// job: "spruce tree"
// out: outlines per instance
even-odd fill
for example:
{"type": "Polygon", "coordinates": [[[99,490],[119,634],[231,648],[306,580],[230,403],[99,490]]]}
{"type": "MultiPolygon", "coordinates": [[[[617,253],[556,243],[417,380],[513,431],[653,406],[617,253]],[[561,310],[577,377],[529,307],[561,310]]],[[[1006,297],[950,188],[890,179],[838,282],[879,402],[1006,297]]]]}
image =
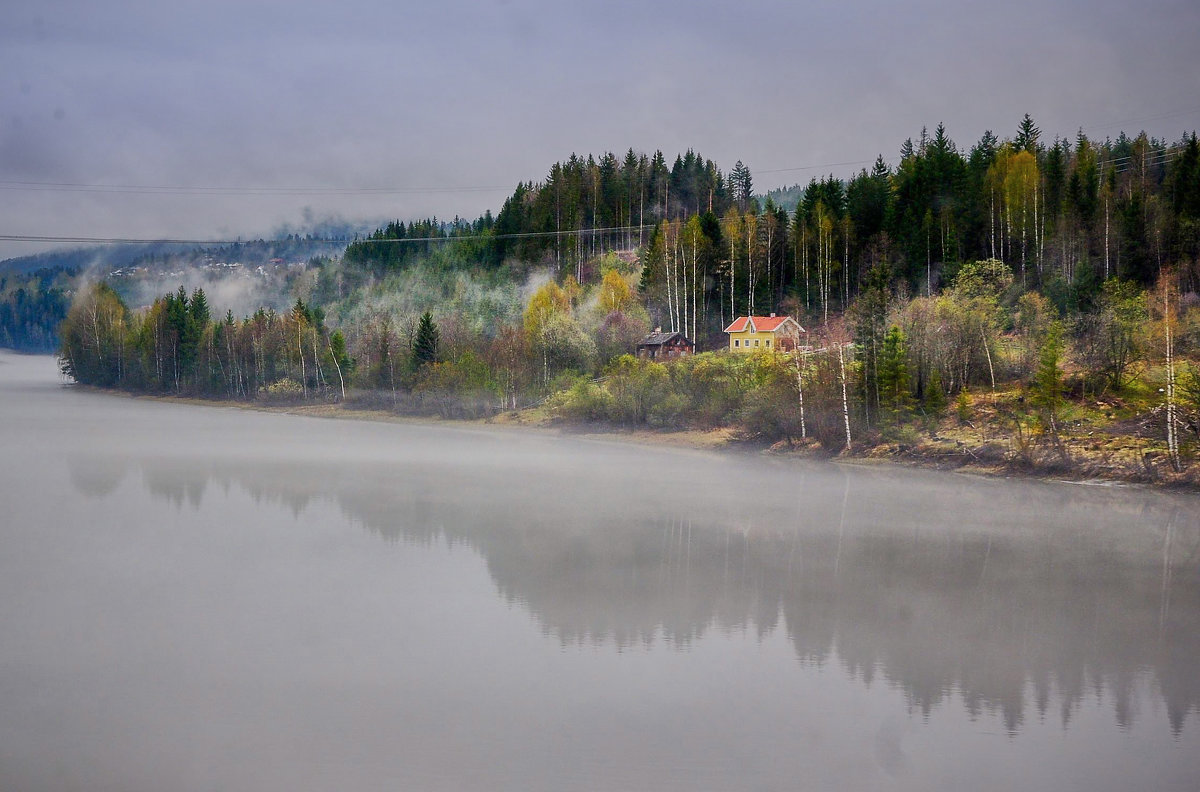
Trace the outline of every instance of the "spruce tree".
{"type": "Polygon", "coordinates": [[[1040,130],[1034,123],[1030,115],[1026,113],[1019,125],[1017,134],[1014,142],[1014,146],[1018,151],[1023,150],[1035,155],[1036,156],[1038,152],[1038,141],[1040,134],[1040,130]]]}
{"type": "Polygon", "coordinates": [[[879,355],[878,368],[879,397],[882,406],[894,419],[900,417],[910,405],[910,380],[908,366],[906,342],[903,331],[899,327],[893,326],[884,337],[882,349],[879,355]]]}
{"type": "Polygon", "coordinates": [[[193,291],[189,307],[192,321],[201,332],[207,327],[210,319],[210,311],[205,293],[202,288],[198,288],[193,291]]]}
{"type": "Polygon", "coordinates": [[[1060,322],[1054,322],[1047,333],[1039,354],[1039,364],[1031,388],[1030,399],[1034,406],[1042,410],[1041,420],[1049,430],[1057,436],[1057,414],[1063,400],[1064,390],[1063,374],[1060,366],[1063,353],[1063,331],[1060,322]]]}
{"type": "Polygon", "coordinates": [[[750,169],[738,160],[729,176],[730,187],[734,198],[741,210],[745,212],[753,193],[753,181],[750,169]]]}
{"type": "Polygon", "coordinates": [[[947,406],[947,399],[939,368],[935,365],[931,370],[928,384],[925,390],[924,409],[928,417],[934,422],[941,418],[947,406]]]}
{"type": "Polygon", "coordinates": [[[421,316],[412,350],[412,362],[414,369],[426,363],[431,363],[437,361],[437,350],[439,338],[438,329],[432,318],[431,313],[427,311],[421,316]]]}

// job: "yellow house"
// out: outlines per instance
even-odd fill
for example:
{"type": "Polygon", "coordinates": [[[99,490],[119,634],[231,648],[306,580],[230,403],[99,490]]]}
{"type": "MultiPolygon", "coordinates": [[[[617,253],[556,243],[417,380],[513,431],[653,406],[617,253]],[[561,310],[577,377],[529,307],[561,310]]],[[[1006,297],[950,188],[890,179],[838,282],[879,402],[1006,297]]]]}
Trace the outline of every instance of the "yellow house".
{"type": "Polygon", "coordinates": [[[740,317],[724,330],[730,338],[730,352],[753,353],[759,351],[770,351],[789,352],[798,349],[801,334],[807,332],[791,317],[777,317],[773,312],[769,317],[757,316],[746,316],[740,317]]]}

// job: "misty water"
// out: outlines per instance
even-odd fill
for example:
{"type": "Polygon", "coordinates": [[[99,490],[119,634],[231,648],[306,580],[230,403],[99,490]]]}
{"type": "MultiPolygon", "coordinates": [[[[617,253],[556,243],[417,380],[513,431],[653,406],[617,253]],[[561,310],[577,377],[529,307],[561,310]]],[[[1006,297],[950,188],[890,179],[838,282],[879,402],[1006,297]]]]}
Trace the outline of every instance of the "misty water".
{"type": "Polygon", "coordinates": [[[51,359],[0,356],[0,790],[386,790],[1197,789],[1200,773],[1200,505],[1192,495],[648,448],[511,429],[330,420],[87,393],[63,384],[51,359]]]}

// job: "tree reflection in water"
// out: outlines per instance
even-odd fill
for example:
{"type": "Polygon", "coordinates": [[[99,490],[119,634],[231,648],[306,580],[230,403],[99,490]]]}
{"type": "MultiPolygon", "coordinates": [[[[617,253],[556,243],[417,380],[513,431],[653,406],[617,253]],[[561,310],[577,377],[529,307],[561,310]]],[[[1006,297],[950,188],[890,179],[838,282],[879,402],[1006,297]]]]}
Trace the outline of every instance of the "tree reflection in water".
{"type": "Polygon", "coordinates": [[[594,460],[532,456],[471,461],[451,455],[387,464],[79,457],[69,461],[72,482],[83,495],[110,497],[128,471],[137,470],[147,491],[181,509],[198,508],[210,488],[241,487],[259,503],[276,503],[299,515],[313,499],[331,499],[352,520],[387,542],[465,544],[483,556],[500,597],[527,609],[562,645],[609,644],[624,652],[659,645],[685,651],[711,631],[754,631],[761,638],[783,629],[803,665],[835,664],[867,686],[879,679],[903,689],[912,711],[928,715],[957,696],[971,717],[999,713],[1010,733],[1018,733],[1031,710],[1040,718],[1058,717],[1065,729],[1089,692],[1110,702],[1117,724],[1129,728],[1140,710],[1136,702],[1159,695],[1176,736],[1199,701],[1200,511],[1194,498],[1145,491],[980,479],[905,471],[681,457],[680,470],[650,474],[605,462],[621,453],[601,446],[594,460]]]}

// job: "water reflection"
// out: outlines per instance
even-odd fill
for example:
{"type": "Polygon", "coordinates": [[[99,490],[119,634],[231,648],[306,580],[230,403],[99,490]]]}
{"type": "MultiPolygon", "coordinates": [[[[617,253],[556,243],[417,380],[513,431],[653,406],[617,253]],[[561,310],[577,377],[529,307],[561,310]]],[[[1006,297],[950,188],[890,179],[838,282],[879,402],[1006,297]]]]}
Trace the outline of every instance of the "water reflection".
{"type": "Polygon", "coordinates": [[[528,610],[563,645],[610,644],[623,651],[658,643],[684,650],[711,631],[748,631],[764,636],[783,629],[802,665],[836,664],[865,685],[885,683],[903,689],[913,710],[927,715],[957,696],[970,715],[999,714],[1011,734],[1031,717],[1059,719],[1065,729],[1087,696],[1104,698],[1122,728],[1153,714],[1140,707],[1159,697],[1176,736],[1200,701],[1200,579],[1200,511],[1194,498],[1136,491],[995,481],[897,471],[684,458],[672,473],[637,469],[628,450],[599,447],[590,457],[547,459],[544,451],[490,461],[447,454],[366,464],[229,458],[82,456],[67,460],[77,491],[94,498],[110,497],[128,478],[179,509],[201,509],[207,492],[241,487],[257,502],[283,506],[298,516],[315,499],[330,499],[350,519],[388,542],[466,544],[483,556],[499,596],[528,610]]]}

